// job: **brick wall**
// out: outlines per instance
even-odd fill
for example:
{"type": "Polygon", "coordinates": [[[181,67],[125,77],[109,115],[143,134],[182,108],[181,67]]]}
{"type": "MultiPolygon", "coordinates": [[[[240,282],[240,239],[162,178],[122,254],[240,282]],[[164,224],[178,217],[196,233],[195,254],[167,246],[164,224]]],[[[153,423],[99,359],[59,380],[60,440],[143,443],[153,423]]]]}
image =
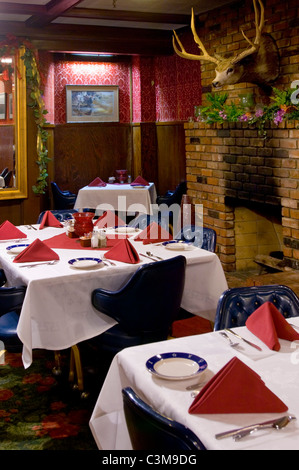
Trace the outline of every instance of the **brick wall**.
{"type": "Polygon", "coordinates": [[[267,139],[258,138],[258,130],[246,123],[207,124],[196,122],[185,124],[187,170],[188,192],[194,204],[203,204],[204,212],[204,225],[215,228],[218,238],[218,253],[225,270],[233,272],[236,268],[235,226],[235,204],[263,208],[267,214],[267,207],[281,207],[284,246],[283,250],[288,266],[299,270],[299,122],[283,122],[279,126],[268,124],[267,129],[267,139]]]}
{"type": "MultiPolygon", "coordinates": [[[[241,33],[241,28],[250,39],[255,37],[254,13],[252,0],[242,0],[230,6],[229,5],[198,16],[199,25],[197,32],[206,49],[210,55],[218,54],[222,55],[231,54],[238,54],[248,46],[241,33]]],[[[299,11],[298,0],[263,0],[265,11],[265,24],[263,32],[271,35],[274,39],[278,48],[280,57],[280,75],[274,85],[278,88],[289,87],[292,81],[299,78],[299,11]]],[[[256,102],[267,102],[268,98],[259,87],[248,83],[226,86],[220,93],[229,92],[229,101],[239,102],[239,94],[254,92],[256,102]]],[[[205,103],[206,93],[211,91],[211,83],[215,76],[215,64],[201,61],[201,81],[203,89],[203,103],[205,103]]]]}
{"type": "MultiPolygon", "coordinates": [[[[218,254],[225,270],[233,272],[236,268],[235,221],[235,205],[249,204],[281,208],[281,214],[283,238],[283,250],[288,266],[299,270],[299,122],[293,122],[267,125],[267,139],[260,138],[256,128],[245,123],[208,124],[188,121],[185,125],[186,147],[186,160],[188,193],[194,204],[204,204],[204,225],[212,227],[216,230],[218,238],[218,254]]],[[[292,81],[299,79],[299,9],[298,0],[263,0],[266,20],[265,32],[270,33],[276,41],[281,59],[280,75],[274,86],[280,89],[289,88],[292,81]]],[[[244,30],[249,37],[254,37],[255,31],[253,23],[254,17],[252,1],[239,1],[234,7],[228,6],[199,16],[200,26],[198,33],[210,55],[217,53],[221,54],[231,51],[238,51],[246,47],[240,29],[244,30]]],[[[229,101],[237,102],[241,93],[254,92],[256,103],[269,100],[257,86],[247,83],[225,86],[220,92],[229,92],[229,101]]],[[[206,93],[211,91],[210,85],[215,75],[213,64],[202,63],[203,103],[206,93]]]]}

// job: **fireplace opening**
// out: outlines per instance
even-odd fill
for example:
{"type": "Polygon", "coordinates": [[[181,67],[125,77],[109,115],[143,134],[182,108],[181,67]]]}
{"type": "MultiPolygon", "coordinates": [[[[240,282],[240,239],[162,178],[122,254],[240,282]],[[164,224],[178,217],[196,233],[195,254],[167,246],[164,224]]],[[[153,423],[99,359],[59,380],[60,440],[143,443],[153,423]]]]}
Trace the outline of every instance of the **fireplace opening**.
{"type": "Polygon", "coordinates": [[[242,205],[236,204],[234,207],[235,248],[236,252],[236,271],[254,270],[270,272],[281,271],[285,271],[285,263],[283,257],[283,234],[282,227],[281,206],[262,205],[249,203],[242,205]]]}

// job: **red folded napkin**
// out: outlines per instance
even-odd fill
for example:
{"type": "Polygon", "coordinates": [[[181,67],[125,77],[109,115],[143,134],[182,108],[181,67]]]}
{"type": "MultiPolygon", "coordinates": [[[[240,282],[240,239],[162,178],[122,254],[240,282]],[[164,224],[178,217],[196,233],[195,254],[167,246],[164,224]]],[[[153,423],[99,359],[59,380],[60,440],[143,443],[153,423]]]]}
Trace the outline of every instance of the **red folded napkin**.
{"type": "Polygon", "coordinates": [[[42,241],[39,239],[37,239],[33,242],[26,248],[14,258],[13,262],[19,263],[28,262],[48,261],[55,260],[59,260],[59,255],[50,248],[42,241]]]}
{"type": "Polygon", "coordinates": [[[86,247],[81,246],[79,238],[71,238],[66,235],[66,233],[62,233],[52,237],[46,240],[44,240],[44,244],[53,249],[70,249],[75,250],[73,249],[88,250],[105,250],[105,251],[109,248],[114,246],[118,243],[119,239],[109,239],[107,236],[107,244],[105,248],[94,248],[90,246],[86,247]]]}
{"type": "Polygon", "coordinates": [[[39,229],[43,229],[45,226],[56,227],[63,227],[63,226],[54,215],[51,211],[46,211],[44,215],[40,224],[39,229]]]}
{"type": "Polygon", "coordinates": [[[133,239],[136,241],[143,241],[143,244],[156,243],[161,242],[168,241],[173,239],[173,236],[159,225],[155,222],[153,222],[143,230],[138,236],[133,239]]]}
{"type": "Polygon", "coordinates": [[[3,240],[7,240],[21,238],[27,238],[27,235],[22,232],[10,222],[7,220],[1,224],[0,227],[0,239],[3,240]]]}
{"type": "Polygon", "coordinates": [[[88,184],[89,187],[93,187],[97,186],[98,187],[102,187],[106,186],[106,184],[101,178],[97,177],[98,178],[95,178],[92,182],[88,184]]]}
{"type": "Polygon", "coordinates": [[[94,226],[96,226],[100,228],[121,226],[126,225],[124,221],[120,218],[116,216],[114,212],[107,210],[109,211],[105,211],[103,215],[97,219],[97,220],[94,224],[94,226]]]}
{"type": "Polygon", "coordinates": [[[272,391],[268,389],[258,374],[251,369],[236,357],[234,357],[206,384],[194,400],[189,409],[189,414],[213,414],[236,413],[276,413],[285,412],[288,408],[272,391]]]}
{"type": "Polygon", "coordinates": [[[138,176],[131,184],[131,186],[140,185],[146,186],[149,185],[149,182],[145,180],[145,179],[140,176],[138,176]]]}
{"type": "Polygon", "coordinates": [[[127,263],[134,264],[138,263],[140,260],[139,256],[137,252],[128,239],[122,239],[112,248],[105,254],[105,258],[123,262],[127,263]]]}
{"type": "Polygon", "coordinates": [[[280,347],[279,338],[291,341],[299,340],[299,333],[295,331],[278,310],[272,302],[265,302],[249,316],[246,322],[246,327],[256,336],[260,339],[272,350],[279,351],[280,347]]]}

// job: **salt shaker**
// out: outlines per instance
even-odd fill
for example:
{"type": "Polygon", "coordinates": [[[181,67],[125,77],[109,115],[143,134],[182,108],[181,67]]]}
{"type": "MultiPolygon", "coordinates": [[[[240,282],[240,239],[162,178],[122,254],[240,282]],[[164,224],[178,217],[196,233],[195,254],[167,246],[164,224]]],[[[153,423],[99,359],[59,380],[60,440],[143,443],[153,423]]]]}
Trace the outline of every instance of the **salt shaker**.
{"type": "Polygon", "coordinates": [[[99,230],[98,233],[98,246],[102,248],[102,247],[106,247],[107,245],[107,241],[106,234],[104,230],[99,230]]]}
{"type": "Polygon", "coordinates": [[[91,239],[91,247],[94,248],[98,248],[99,245],[98,234],[96,230],[93,230],[92,236],[91,239]]]}

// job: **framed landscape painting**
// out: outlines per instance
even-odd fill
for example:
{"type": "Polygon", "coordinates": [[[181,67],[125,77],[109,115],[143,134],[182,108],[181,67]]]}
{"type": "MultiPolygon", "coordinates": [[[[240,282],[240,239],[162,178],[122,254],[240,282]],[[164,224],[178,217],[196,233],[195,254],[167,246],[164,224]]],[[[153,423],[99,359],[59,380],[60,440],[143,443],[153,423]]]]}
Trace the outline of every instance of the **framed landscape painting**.
{"type": "Polygon", "coordinates": [[[93,122],[119,122],[119,86],[114,86],[96,85],[92,86],[86,85],[66,85],[66,119],[67,123],[82,122],[82,123],[93,122]]]}

